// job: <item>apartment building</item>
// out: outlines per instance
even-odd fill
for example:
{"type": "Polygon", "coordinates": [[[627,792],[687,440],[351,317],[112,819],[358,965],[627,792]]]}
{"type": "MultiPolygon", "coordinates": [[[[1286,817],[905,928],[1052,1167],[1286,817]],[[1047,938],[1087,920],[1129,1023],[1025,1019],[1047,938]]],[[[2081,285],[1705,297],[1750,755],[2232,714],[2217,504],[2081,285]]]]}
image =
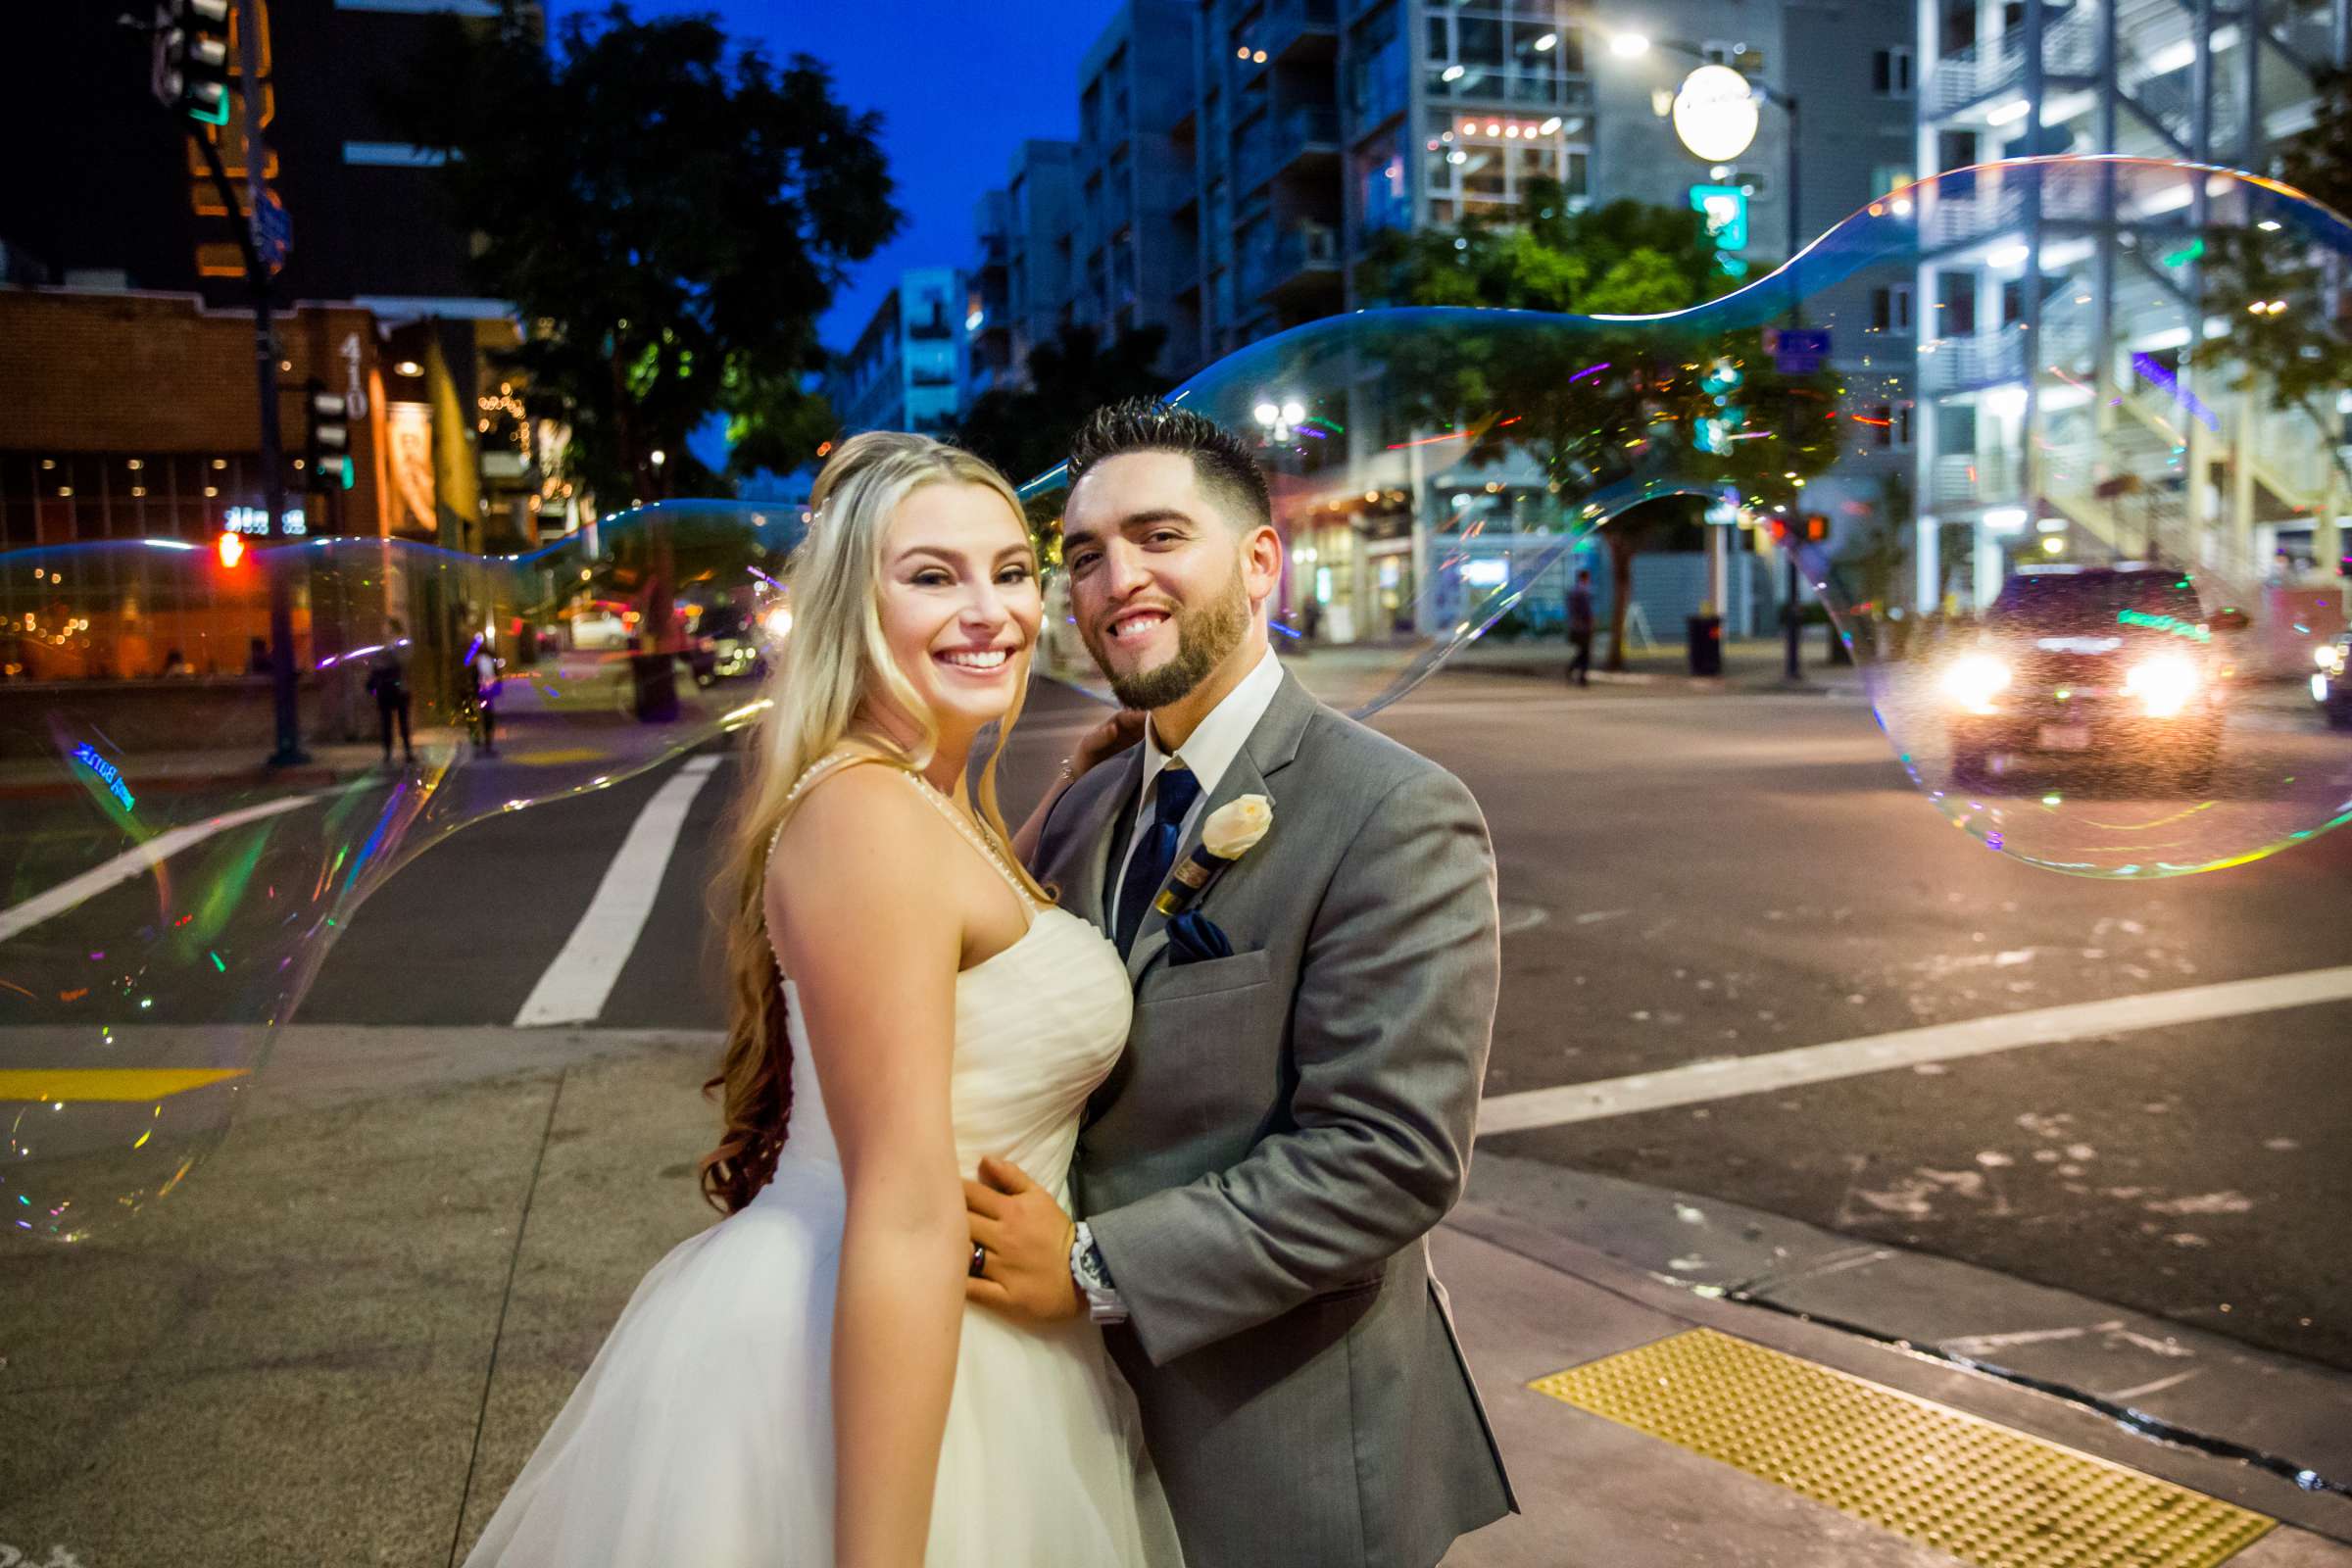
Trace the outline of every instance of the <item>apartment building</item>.
{"type": "MultiPolygon", "coordinates": [[[[2017,562],[2046,550],[2070,559],[2157,555],[2244,586],[2326,583],[2342,551],[2344,409],[2281,411],[2231,391],[2236,366],[2184,364],[2184,347],[2229,333],[2205,309],[2199,224],[2207,196],[2193,179],[2115,181],[2091,171],[2028,180],[1952,178],[1922,207],[1917,296],[1930,332],[1919,363],[1917,598],[1931,604],[1947,577],[1938,545],[1955,534],[1973,540],[1973,568],[1963,596],[1983,605],[2017,562]]],[[[2312,122],[2315,77],[2346,63],[2352,13],[2345,0],[2223,4],[2210,0],[1920,0],[1919,167],[1949,170],[2015,156],[2106,153],[2267,171],[2278,141],[2312,122]]]]}

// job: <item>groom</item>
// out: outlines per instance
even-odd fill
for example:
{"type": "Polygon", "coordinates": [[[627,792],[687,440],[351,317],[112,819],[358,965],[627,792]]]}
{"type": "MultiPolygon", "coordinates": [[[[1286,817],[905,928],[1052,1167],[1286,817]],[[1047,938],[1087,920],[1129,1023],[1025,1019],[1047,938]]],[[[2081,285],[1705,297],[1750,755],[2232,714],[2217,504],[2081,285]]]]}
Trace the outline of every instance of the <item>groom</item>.
{"type": "Polygon", "coordinates": [[[1057,800],[1041,831],[1035,870],[1120,946],[1136,995],[1128,1049],[1092,1102],[1075,1160],[1075,1222],[1015,1168],[991,1160],[967,1191],[975,1238],[990,1250],[974,1297],[1041,1321],[1095,1316],[1136,1395],[1191,1568],[1430,1568],[1461,1535],[1516,1507],[1424,1242],[1462,1193],[1499,978],[1494,858],[1480,812],[1463,785],[1428,760],[1321,706],[1282,669],[1269,649],[1267,609],[1284,565],[1264,476],[1243,443],[1200,415],[1143,401],[1100,410],[1073,443],[1062,538],[1077,625],[1123,705],[1150,711],[1144,743],[1089,771],[1057,800]],[[1214,810],[1248,794],[1269,798],[1274,825],[1195,906],[1209,938],[1175,940],[1152,901],[1214,810]]]}

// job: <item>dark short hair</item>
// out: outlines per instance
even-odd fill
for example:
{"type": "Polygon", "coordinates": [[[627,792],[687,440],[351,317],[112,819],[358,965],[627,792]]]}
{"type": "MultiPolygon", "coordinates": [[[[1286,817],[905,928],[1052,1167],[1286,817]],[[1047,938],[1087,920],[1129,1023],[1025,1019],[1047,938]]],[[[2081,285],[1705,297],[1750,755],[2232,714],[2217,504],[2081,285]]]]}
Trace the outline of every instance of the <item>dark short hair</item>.
{"type": "Polygon", "coordinates": [[[1263,471],[1243,441],[1226,428],[1194,411],[1172,407],[1155,398],[1135,398],[1100,407],[1074,436],[1067,461],[1067,476],[1072,487],[1094,466],[1109,459],[1135,452],[1163,451],[1187,456],[1201,489],[1214,491],[1238,512],[1245,527],[1272,524],[1270,494],[1263,471]]]}

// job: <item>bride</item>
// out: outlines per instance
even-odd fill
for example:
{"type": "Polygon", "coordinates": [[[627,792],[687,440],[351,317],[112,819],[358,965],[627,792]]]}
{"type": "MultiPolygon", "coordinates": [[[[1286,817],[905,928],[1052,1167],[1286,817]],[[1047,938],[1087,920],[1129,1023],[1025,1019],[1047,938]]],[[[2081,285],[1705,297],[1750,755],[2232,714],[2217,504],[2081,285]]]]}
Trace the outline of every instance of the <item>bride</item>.
{"type": "MultiPolygon", "coordinates": [[[[795,620],[736,821],[730,860],[732,1024],[722,1076],[725,1134],[703,1163],[704,1191],[727,1217],[656,1264],[466,1560],[469,1565],[643,1568],[971,1568],[1177,1564],[1174,1529],[1140,1437],[1131,1397],[1089,1322],[1029,1328],[965,1301],[965,1276],[985,1265],[968,1245],[962,1185],[984,1154],[1004,1157],[1064,1193],[1082,1105],[1124,1047],[1132,996],[1115,948],[1087,922],[1058,908],[1013,858],[994,792],[995,754],[967,792],[967,762],[983,726],[1016,720],[1042,615],[1037,564],[1014,492],[982,461],[921,436],[874,432],[847,441],[817,478],[814,527],[794,567],[795,620]]],[[[1095,754],[1117,744],[1108,724],[1089,738],[1095,754]]]]}

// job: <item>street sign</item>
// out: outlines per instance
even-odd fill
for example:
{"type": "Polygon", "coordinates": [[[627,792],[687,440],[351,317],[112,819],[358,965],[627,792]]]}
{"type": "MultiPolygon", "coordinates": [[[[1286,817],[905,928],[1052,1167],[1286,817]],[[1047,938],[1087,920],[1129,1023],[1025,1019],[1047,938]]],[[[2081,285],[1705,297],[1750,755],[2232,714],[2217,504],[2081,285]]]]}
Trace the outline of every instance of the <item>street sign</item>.
{"type": "Polygon", "coordinates": [[[1747,247],[1749,236],[1747,193],[1739,185],[1693,184],[1689,190],[1690,207],[1705,216],[1708,231],[1721,250],[1738,251],[1747,247]]]}
{"type": "Polygon", "coordinates": [[[255,215],[253,226],[256,249],[272,275],[281,270],[290,247],[292,226],[290,216],[274,190],[266,190],[261,204],[255,215]]]}
{"type": "Polygon", "coordinates": [[[1794,375],[1812,374],[1819,371],[1832,350],[1832,331],[1828,327],[1815,328],[1764,328],[1763,347],[1773,357],[1776,368],[1780,373],[1794,375]]]}

